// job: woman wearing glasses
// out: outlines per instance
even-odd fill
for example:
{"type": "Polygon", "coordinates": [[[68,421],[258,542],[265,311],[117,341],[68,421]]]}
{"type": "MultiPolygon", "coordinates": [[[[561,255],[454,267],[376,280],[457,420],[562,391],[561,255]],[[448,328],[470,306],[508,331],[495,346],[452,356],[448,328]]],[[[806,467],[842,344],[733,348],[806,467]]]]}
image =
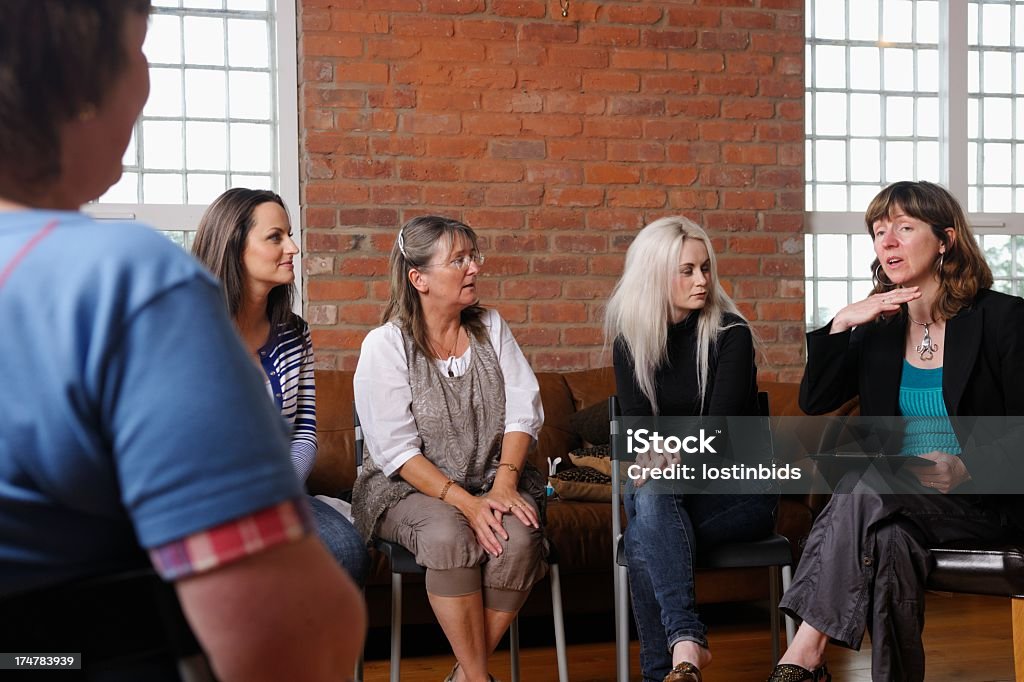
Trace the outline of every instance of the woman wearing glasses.
{"type": "Polygon", "coordinates": [[[497,312],[480,307],[476,287],[483,260],[474,230],[453,219],[425,215],[407,222],[400,231],[390,257],[391,287],[383,325],[369,333],[363,343],[354,379],[355,398],[367,445],[366,463],[354,487],[353,511],[357,528],[367,540],[377,537],[404,545],[426,569],[427,596],[458,660],[447,680],[482,682],[488,680],[487,660],[535,584],[546,572],[546,546],[540,523],[545,477],[526,460],[543,422],[538,382],[509,329],[497,312]]]}

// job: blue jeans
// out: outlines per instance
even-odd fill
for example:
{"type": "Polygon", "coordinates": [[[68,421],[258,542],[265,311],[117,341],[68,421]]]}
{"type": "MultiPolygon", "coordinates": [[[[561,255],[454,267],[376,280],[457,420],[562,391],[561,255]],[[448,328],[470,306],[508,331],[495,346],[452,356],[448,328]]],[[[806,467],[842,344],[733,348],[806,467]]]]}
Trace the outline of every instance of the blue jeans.
{"type": "Polygon", "coordinates": [[[365,543],[350,521],[328,504],[309,495],[309,500],[320,539],[337,562],[342,566],[357,585],[363,587],[369,568],[369,558],[365,543]]]}
{"type": "Polygon", "coordinates": [[[630,484],[624,501],[628,522],[625,534],[625,545],[633,610],[640,641],[641,668],[645,682],[661,682],[672,668],[671,649],[678,641],[691,641],[707,648],[706,628],[697,615],[694,588],[694,567],[697,542],[704,546],[759,539],[773,532],[778,496],[771,494],[754,495],[673,494],[657,481],[649,481],[637,490],[630,484]]]}

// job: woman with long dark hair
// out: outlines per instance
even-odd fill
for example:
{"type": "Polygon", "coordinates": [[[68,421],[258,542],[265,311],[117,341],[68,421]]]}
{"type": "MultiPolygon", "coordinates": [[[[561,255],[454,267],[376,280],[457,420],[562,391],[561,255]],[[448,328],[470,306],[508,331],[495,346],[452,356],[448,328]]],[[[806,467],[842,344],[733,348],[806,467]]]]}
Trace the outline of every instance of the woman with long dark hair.
{"type": "MultiPolygon", "coordinates": [[[[314,360],[310,331],[305,321],[292,311],[297,247],[293,239],[289,218],[281,197],[272,191],[235,188],[227,191],[215,200],[203,215],[193,245],[193,254],[221,280],[228,310],[251,357],[264,373],[268,392],[291,429],[291,460],[297,476],[304,483],[312,470],[317,454],[314,360]]],[[[365,580],[369,559],[362,542],[351,523],[331,505],[315,497],[309,497],[321,539],[337,560],[359,585],[365,580]]]]}

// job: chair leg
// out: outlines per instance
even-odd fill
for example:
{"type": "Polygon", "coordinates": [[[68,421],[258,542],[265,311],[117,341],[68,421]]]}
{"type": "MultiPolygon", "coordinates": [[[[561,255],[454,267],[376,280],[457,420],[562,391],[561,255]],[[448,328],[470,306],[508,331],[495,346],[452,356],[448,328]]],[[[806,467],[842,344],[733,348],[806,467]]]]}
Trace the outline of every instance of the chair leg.
{"type": "Polygon", "coordinates": [[[400,682],[401,640],[402,610],[402,574],[392,572],[392,603],[391,626],[391,649],[390,672],[390,682],[400,682]]]}
{"type": "Polygon", "coordinates": [[[518,615],[510,625],[509,633],[510,653],[511,682],[520,682],[519,631],[518,615]]]}
{"type": "Polygon", "coordinates": [[[353,675],[353,682],[363,682],[364,662],[364,657],[363,652],[360,652],[359,656],[355,664],[353,675]]]}
{"type": "MultiPolygon", "coordinates": [[[[794,618],[787,614],[785,617],[786,626],[787,648],[791,646],[796,632],[796,624],[794,618]]],[[[782,567],[782,580],[783,594],[789,590],[792,580],[792,565],[787,565],[782,567]]]]}
{"type": "Polygon", "coordinates": [[[554,623],[558,677],[559,682],[569,682],[563,613],[559,565],[555,563],[550,565],[549,577],[551,590],[552,608],[554,623]]]}
{"type": "Polygon", "coordinates": [[[780,649],[779,645],[780,631],[780,617],[778,607],[780,599],[779,591],[780,573],[778,566],[769,566],[770,610],[770,615],[772,647],[772,665],[774,666],[778,661],[780,657],[780,649]]]}
{"type": "Polygon", "coordinates": [[[615,565],[615,609],[616,631],[616,676],[617,682],[629,682],[629,652],[628,603],[628,581],[627,568],[615,565]]]}
{"type": "Polygon", "coordinates": [[[1015,674],[1016,680],[1024,680],[1024,599],[1018,598],[1012,599],[1012,633],[1014,656],[1015,674]]]}
{"type": "Polygon", "coordinates": [[[214,682],[216,681],[208,661],[204,654],[200,653],[195,655],[184,658],[178,659],[177,666],[180,679],[184,682],[214,682]]]}

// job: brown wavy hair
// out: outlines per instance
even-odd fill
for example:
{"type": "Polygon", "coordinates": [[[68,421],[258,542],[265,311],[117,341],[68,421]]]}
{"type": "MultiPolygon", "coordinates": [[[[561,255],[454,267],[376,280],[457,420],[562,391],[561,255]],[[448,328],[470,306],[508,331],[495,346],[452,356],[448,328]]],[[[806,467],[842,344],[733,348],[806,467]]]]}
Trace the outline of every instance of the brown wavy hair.
{"type": "MultiPolygon", "coordinates": [[[[931,311],[933,319],[950,319],[962,309],[971,305],[980,290],[990,288],[993,283],[993,276],[970,227],[963,209],[951,193],[939,185],[924,181],[900,181],[887,186],[873,199],[866,212],[865,218],[868,234],[874,239],[873,225],[876,221],[891,216],[901,209],[906,215],[929,224],[933,234],[946,248],[942,259],[936,259],[935,271],[940,287],[931,311]],[[945,231],[948,227],[954,230],[955,238],[951,241],[945,231]]],[[[880,260],[876,257],[872,263],[873,294],[888,291],[895,287],[880,268],[880,260]]]]}
{"type": "Polygon", "coordinates": [[[32,186],[58,178],[61,170],[60,126],[88,109],[101,105],[113,84],[126,66],[128,57],[120,38],[130,12],[146,16],[151,8],[150,0],[1,0],[0,5],[0,193],[9,196],[32,192],[32,186]]]}
{"type": "MultiPolygon", "coordinates": [[[[443,244],[443,251],[448,252],[457,241],[464,240],[470,244],[474,253],[479,251],[477,235],[471,228],[458,220],[437,216],[419,216],[408,221],[401,228],[390,255],[390,295],[382,317],[382,324],[392,321],[413,338],[416,348],[428,358],[434,356],[427,335],[426,325],[419,293],[409,279],[410,271],[428,264],[438,244],[443,244]]],[[[461,324],[479,341],[485,341],[486,334],[482,319],[485,310],[476,302],[461,311],[461,324]]]]}
{"type": "MultiPolygon", "coordinates": [[[[275,203],[283,208],[287,216],[287,209],[281,197],[272,191],[241,188],[234,188],[226,191],[211,204],[203,214],[193,243],[192,254],[222,281],[227,309],[232,319],[236,318],[240,310],[244,293],[245,272],[243,262],[243,256],[248,236],[254,224],[255,208],[265,203],[275,203]]],[[[268,295],[266,314],[273,328],[283,327],[295,331],[302,339],[303,327],[301,319],[292,312],[294,296],[294,284],[275,286],[268,295]]]]}

